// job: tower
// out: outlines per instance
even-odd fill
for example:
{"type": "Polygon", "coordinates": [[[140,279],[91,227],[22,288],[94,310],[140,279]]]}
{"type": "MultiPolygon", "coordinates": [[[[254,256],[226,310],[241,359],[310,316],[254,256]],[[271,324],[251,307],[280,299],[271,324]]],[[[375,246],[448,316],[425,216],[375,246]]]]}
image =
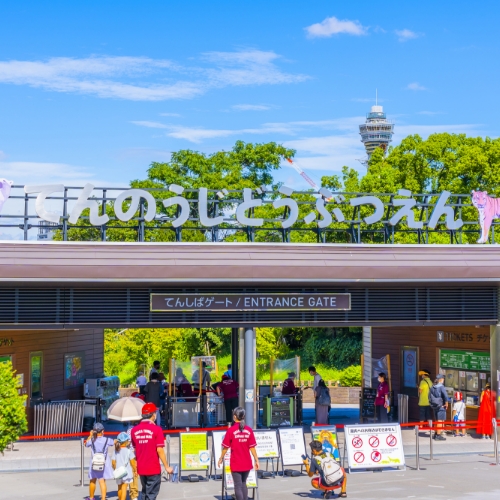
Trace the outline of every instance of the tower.
{"type": "Polygon", "coordinates": [[[369,160],[373,152],[377,147],[381,147],[385,153],[391,141],[394,131],[394,124],[387,120],[386,115],[383,110],[383,107],[378,105],[377,99],[376,101],[376,105],[372,106],[370,113],[367,114],[367,118],[364,124],[359,125],[361,140],[364,144],[367,155],[367,160],[369,160]]]}

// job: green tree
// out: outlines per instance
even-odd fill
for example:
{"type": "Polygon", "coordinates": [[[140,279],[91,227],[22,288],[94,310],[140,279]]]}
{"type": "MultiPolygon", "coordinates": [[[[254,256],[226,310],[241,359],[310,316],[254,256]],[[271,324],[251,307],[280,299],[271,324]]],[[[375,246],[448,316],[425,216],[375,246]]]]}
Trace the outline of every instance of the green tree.
{"type": "Polygon", "coordinates": [[[18,390],[20,386],[11,362],[0,363],[0,452],[3,452],[11,442],[15,442],[23,434],[28,430],[27,424],[25,403],[26,397],[18,394],[18,390]]]}

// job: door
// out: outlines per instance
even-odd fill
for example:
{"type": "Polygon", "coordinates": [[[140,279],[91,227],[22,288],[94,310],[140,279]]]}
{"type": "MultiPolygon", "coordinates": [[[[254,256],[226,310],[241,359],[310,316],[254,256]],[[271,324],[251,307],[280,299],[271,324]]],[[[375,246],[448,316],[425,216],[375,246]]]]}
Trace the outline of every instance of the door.
{"type": "Polygon", "coordinates": [[[31,352],[30,355],[30,406],[33,406],[42,402],[43,398],[43,352],[31,352]]]}

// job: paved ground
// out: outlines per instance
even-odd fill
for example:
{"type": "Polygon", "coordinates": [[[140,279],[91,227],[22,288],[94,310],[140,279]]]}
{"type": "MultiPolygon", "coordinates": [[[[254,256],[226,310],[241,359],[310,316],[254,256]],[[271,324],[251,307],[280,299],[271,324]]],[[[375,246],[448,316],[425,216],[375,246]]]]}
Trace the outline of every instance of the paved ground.
{"type": "MultiPolygon", "coordinates": [[[[418,471],[409,469],[405,472],[350,474],[348,478],[348,497],[361,500],[384,499],[388,500],[416,498],[434,500],[497,500],[500,494],[500,467],[490,466],[491,458],[475,455],[454,455],[442,457],[432,462],[422,460],[422,470],[418,471]]],[[[1,499],[13,498],[65,500],[80,500],[88,494],[87,488],[80,488],[78,480],[78,471],[48,471],[11,474],[7,473],[0,474],[1,487],[0,494],[1,499]]],[[[297,478],[280,478],[259,481],[260,500],[320,498],[319,494],[310,487],[310,481],[305,475],[297,478]]],[[[180,500],[193,498],[221,500],[220,482],[210,481],[196,484],[185,483],[177,484],[164,483],[158,499],[180,500]]],[[[116,488],[113,481],[108,481],[109,490],[108,499],[116,499],[116,488]]]]}

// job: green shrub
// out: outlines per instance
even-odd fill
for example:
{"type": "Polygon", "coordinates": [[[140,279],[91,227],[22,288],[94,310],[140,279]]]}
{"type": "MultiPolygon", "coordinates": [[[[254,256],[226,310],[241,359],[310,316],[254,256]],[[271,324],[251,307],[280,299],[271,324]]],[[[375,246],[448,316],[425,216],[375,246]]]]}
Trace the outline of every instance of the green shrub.
{"type": "Polygon", "coordinates": [[[19,437],[27,431],[27,425],[26,412],[24,404],[26,397],[18,394],[19,383],[16,377],[10,361],[5,363],[0,363],[0,452],[3,452],[11,442],[15,442],[19,437]]]}
{"type": "Polygon", "coordinates": [[[342,371],[339,379],[341,386],[350,387],[361,387],[361,381],[362,375],[361,370],[361,366],[351,366],[342,371]]]}

